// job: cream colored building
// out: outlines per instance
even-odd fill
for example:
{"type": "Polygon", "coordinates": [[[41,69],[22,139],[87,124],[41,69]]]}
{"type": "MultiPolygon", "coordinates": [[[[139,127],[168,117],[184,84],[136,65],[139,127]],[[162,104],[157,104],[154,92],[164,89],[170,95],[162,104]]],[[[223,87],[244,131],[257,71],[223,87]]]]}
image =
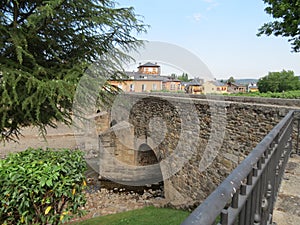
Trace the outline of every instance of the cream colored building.
{"type": "Polygon", "coordinates": [[[223,94],[228,92],[228,88],[227,85],[216,80],[212,80],[214,81],[208,81],[204,82],[203,87],[203,93],[206,94],[213,94],[211,93],[219,94],[223,94]]]}
{"type": "Polygon", "coordinates": [[[157,91],[162,90],[162,81],[160,80],[150,79],[147,79],[143,80],[130,80],[114,81],[110,81],[110,84],[116,86],[121,89],[125,92],[144,92],[157,91]]]}
{"type": "Polygon", "coordinates": [[[181,90],[181,81],[177,79],[170,76],[163,76],[160,74],[161,70],[159,65],[148,62],[148,63],[144,64],[140,64],[137,72],[126,72],[127,78],[119,81],[113,80],[109,81],[110,84],[116,86],[121,89],[125,92],[144,92],[161,91],[165,91],[176,92],[181,90]]]}

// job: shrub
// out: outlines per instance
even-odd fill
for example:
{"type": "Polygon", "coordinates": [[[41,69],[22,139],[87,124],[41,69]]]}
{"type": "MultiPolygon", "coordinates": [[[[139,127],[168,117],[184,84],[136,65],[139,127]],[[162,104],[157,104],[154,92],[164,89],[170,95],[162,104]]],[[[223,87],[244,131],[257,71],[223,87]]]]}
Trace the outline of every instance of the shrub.
{"type": "Polygon", "coordinates": [[[294,99],[300,99],[300,90],[293,90],[295,91],[277,92],[270,92],[262,93],[258,92],[248,93],[242,93],[230,94],[230,96],[241,96],[258,97],[273,98],[277,98],[294,99]]]}
{"type": "Polygon", "coordinates": [[[11,224],[59,224],[70,219],[73,215],[82,215],[83,211],[79,208],[85,204],[85,198],[82,192],[86,185],[84,177],[84,173],[86,169],[86,164],[81,151],[64,149],[56,151],[52,149],[32,149],[30,148],[22,152],[11,154],[5,159],[0,161],[0,178],[1,182],[0,191],[0,224],[10,225],[11,224]]]}

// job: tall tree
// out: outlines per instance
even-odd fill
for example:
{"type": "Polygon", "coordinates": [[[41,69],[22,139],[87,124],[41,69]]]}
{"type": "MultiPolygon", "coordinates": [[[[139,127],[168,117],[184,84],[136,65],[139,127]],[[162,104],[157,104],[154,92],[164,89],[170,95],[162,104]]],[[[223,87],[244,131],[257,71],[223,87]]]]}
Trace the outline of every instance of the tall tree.
{"type": "Polygon", "coordinates": [[[134,49],[142,43],[133,36],[137,33],[145,32],[147,28],[135,13],[133,7],[125,8],[120,8],[114,0],[6,0],[0,2],[0,97],[0,119],[0,138],[5,140],[16,137],[19,133],[21,127],[31,125],[38,126],[42,132],[47,125],[55,126],[57,121],[61,121],[67,124],[71,123],[72,102],[78,81],[82,76],[86,68],[100,57],[104,60],[98,63],[99,67],[104,66],[109,67],[108,74],[120,76],[112,73],[121,70],[120,62],[127,59],[125,52],[134,49]]]}
{"type": "Polygon", "coordinates": [[[235,80],[233,76],[229,77],[229,79],[227,80],[228,81],[226,82],[231,84],[235,82],[235,80]]]}
{"type": "Polygon", "coordinates": [[[300,51],[300,0],[262,0],[268,5],[265,9],[266,13],[271,15],[274,19],[274,21],[266,23],[259,29],[258,37],[264,34],[270,36],[268,35],[274,34],[275,36],[279,36],[288,37],[289,39],[288,41],[291,43],[293,51],[298,52],[300,51]]]}
{"type": "Polygon", "coordinates": [[[187,82],[189,81],[188,74],[187,73],[183,73],[180,77],[179,75],[178,78],[180,81],[187,82]]]}
{"type": "Polygon", "coordinates": [[[174,72],[173,74],[172,72],[171,77],[173,79],[177,78],[177,76],[174,72]]]}
{"type": "Polygon", "coordinates": [[[258,88],[260,92],[281,92],[285,91],[296,90],[300,88],[300,84],[299,77],[295,76],[293,71],[286,71],[284,70],[280,72],[269,72],[269,74],[259,79],[258,84],[258,88]]]}

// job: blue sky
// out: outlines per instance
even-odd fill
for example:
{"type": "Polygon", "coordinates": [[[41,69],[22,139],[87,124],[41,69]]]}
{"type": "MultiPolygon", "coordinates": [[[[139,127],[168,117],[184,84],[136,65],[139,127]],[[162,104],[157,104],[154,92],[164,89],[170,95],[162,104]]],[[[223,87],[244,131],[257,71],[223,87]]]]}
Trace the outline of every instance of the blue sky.
{"type": "Polygon", "coordinates": [[[293,70],[295,74],[300,75],[300,53],[292,53],[291,47],[286,38],[270,36],[257,37],[258,28],[265,22],[269,22],[272,18],[264,12],[265,5],[262,0],[167,0],[117,0],[121,6],[133,6],[137,14],[143,16],[143,21],[150,26],[147,33],[137,36],[138,38],[151,41],[161,41],[177,45],[190,51],[199,57],[207,66],[215,78],[222,79],[226,79],[232,76],[236,78],[258,78],[268,74],[269,71],[293,70]]]}

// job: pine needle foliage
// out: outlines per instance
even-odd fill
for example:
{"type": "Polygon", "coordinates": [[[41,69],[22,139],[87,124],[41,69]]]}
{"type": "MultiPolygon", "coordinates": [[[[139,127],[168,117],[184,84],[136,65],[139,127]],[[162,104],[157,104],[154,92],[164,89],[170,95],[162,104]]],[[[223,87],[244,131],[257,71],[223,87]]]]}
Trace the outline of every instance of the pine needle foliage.
{"type": "MultiPolygon", "coordinates": [[[[71,124],[72,103],[78,82],[88,67],[100,59],[105,59],[105,67],[109,66],[109,70],[105,69],[106,76],[111,77],[114,73],[118,78],[122,72],[121,62],[128,59],[127,52],[140,46],[143,43],[134,36],[145,31],[147,27],[131,7],[121,7],[113,0],[2,0],[0,4],[0,100],[1,107],[0,112],[0,137],[2,141],[17,138],[22,127],[33,125],[39,127],[43,134],[47,125],[55,127],[58,121],[67,124],[71,124]]],[[[102,88],[99,92],[104,96],[108,91],[102,88]]],[[[97,68],[101,70],[101,62],[97,68]]]]}

